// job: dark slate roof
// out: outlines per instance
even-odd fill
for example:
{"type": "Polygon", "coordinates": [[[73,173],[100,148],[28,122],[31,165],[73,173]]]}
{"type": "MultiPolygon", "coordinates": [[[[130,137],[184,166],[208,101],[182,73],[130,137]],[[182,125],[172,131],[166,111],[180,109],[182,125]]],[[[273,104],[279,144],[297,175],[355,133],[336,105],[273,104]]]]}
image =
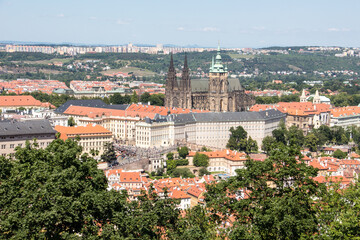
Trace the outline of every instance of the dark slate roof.
{"type": "Polygon", "coordinates": [[[107,106],[103,108],[118,110],[125,110],[131,105],[129,104],[114,104],[112,105],[105,105],[107,106]]]}
{"type": "Polygon", "coordinates": [[[61,114],[65,112],[69,106],[73,105],[74,106],[78,106],[93,107],[102,108],[106,108],[108,105],[103,102],[103,101],[99,99],[94,99],[96,100],[69,100],[65,103],[56,109],[54,112],[59,113],[61,114]]]}
{"type": "MultiPolygon", "coordinates": [[[[191,83],[192,92],[208,92],[209,79],[193,79],[192,78],[191,83]]],[[[228,91],[238,90],[242,90],[242,87],[239,79],[233,78],[228,78],[229,85],[228,86],[228,91]]]]}
{"type": "Polygon", "coordinates": [[[274,109],[269,110],[256,112],[216,112],[200,113],[178,114],[174,114],[173,117],[174,122],[180,124],[184,123],[197,122],[226,122],[249,121],[260,121],[274,119],[282,118],[287,115],[279,111],[274,109]]]}
{"type": "Polygon", "coordinates": [[[56,132],[51,126],[49,120],[28,120],[23,122],[13,121],[0,121],[0,136],[9,136],[29,134],[54,134],[54,136],[56,132]]]}

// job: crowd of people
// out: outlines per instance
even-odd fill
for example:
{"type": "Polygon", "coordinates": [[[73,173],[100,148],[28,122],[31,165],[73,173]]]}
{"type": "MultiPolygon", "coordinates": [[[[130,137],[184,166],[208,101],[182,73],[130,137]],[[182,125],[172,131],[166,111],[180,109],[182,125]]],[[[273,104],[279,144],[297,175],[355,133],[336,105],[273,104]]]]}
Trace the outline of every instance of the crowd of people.
{"type": "Polygon", "coordinates": [[[114,147],[117,157],[118,155],[117,159],[118,165],[122,166],[128,164],[136,162],[142,160],[152,158],[160,158],[163,154],[173,150],[177,147],[171,146],[173,147],[160,147],[146,148],[142,148],[134,146],[126,145],[122,145],[114,143],[114,147]]]}

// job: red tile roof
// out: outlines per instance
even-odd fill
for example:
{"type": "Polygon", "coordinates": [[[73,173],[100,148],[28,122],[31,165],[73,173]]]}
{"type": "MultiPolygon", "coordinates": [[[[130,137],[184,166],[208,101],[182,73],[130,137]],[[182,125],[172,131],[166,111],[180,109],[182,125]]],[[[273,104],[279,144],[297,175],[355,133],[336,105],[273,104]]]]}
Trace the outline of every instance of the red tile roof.
{"type": "Polygon", "coordinates": [[[94,136],[95,133],[97,135],[112,136],[112,132],[103,127],[99,125],[95,125],[89,124],[86,126],[78,126],[72,127],[58,126],[60,125],[55,126],[55,130],[59,132],[60,134],[60,138],[64,140],[69,139],[67,138],[72,137],[75,138],[78,134],[80,137],[86,135],[94,136]]]}
{"type": "Polygon", "coordinates": [[[120,184],[123,183],[141,183],[142,181],[142,180],[141,176],[139,172],[122,172],[120,175],[120,184]]]}
{"type": "MultiPolygon", "coordinates": [[[[223,158],[234,161],[245,161],[247,156],[245,153],[241,152],[234,151],[226,149],[222,150],[209,152],[199,152],[200,154],[204,154],[208,156],[210,158],[223,158]]],[[[196,152],[192,151],[187,155],[192,157],[195,156],[196,152]]]]}
{"type": "Polygon", "coordinates": [[[27,96],[19,95],[13,96],[9,95],[11,96],[0,96],[0,107],[47,107],[52,106],[51,104],[47,103],[43,103],[31,96],[27,96]]]}
{"type": "Polygon", "coordinates": [[[314,114],[319,114],[322,112],[329,112],[331,106],[328,104],[314,104],[310,102],[280,102],[276,104],[257,104],[251,107],[249,111],[261,111],[269,109],[276,109],[284,113],[286,113],[290,115],[305,116],[311,115],[314,114]]]}

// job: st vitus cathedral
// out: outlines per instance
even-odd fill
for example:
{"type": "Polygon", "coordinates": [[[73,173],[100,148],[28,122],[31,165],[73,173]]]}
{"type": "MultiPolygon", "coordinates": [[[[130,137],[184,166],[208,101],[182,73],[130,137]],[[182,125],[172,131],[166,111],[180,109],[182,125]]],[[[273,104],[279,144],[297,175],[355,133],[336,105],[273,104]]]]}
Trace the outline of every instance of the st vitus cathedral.
{"type": "Polygon", "coordinates": [[[191,81],[187,61],[187,56],[185,55],[184,67],[183,67],[181,79],[177,79],[173,61],[173,57],[171,54],[171,58],[165,90],[165,106],[173,108],[174,107],[208,110],[215,112],[228,112],[245,111],[255,104],[255,99],[253,95],[246,94],[240,83],[239,79],[228,78],[228,74],[227,67],[222,64],[222,59],[220,53],[220,47],[218,47],[216,58],[212,58],[212,63],[209,70],[209,79],[192,79],[191,81]]]}

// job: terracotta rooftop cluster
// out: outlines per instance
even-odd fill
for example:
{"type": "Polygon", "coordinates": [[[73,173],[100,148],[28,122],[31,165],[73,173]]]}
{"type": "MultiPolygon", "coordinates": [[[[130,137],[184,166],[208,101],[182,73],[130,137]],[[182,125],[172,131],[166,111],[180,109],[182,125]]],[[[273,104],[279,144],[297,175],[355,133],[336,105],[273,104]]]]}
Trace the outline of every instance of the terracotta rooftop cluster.
{"type": "Polygon", "coordinates": [[[339,182],[341,187],[345,187],[349,184],[354,181],[355,177],[359,175],[360,171],[360,156],[355,153],[351,153],[349,156],[353,159],[339,159],[331,157],[322,157],[311,159],[308,157],[303,158],[304,161],[308,163],[308,165],[312,166],[319,169],[318,176],[313,179],[317,181],[323,183],[335,183],[339,182]]]}
{"type": "MultiPolygon", "coordinates": [[[[239,152],[230,150],[229,149],[225,149],[223,150],[208,152],[199,152],[200,154],[204,154],[208,156],[210,158],[223,158],[234,161],[245,161],[247,158],[247,154],[243,152],[239,152]]],[[[191,157],[195,156],[196,152],[192,151],[190,152],[189,153],[190,158],[191,157]]]]}
{"type": "Polygon", "coordinates": [[[4,88],[6,90],[9,92],[12,92],[17,94],[21,94],[25,92],[30,92],[39,91],[45,93],[50,94],[54,91],[52,90],[59,88],[64,89],[68,89],[64,82],[61,82],[57,80],[40,80],[20,79],[16,79],[18,80],[6,81],[0,80],[0,89],[4,88]]]}
{"type": "Polygon", "coordinates": [[[328,104],[320,103],[322,104],[314,104],[310,102],[280,102],[276,104],[257,104],[251,107],[249,111],[262,111],[270,109],[276,109],[284,113],[286,113],[290,115],[305,116],[316,114],[320,114],[322,112],[330,112],[330,107],[332,107],[328,104]]]}
{"type": "Polygon", "coordinates": [[[92,118],[100,117],[105,116],[109,117],[113,116],[124,117],[139,117],[142,119],[146,117],[153,119],[156,113],[157,114],[165,116],[168,114],[169,110],[171,114],[180,114],[194,112],[207,112],[202,110],[187,109],[179,108],[175,108],[169,109],[171,108],[157,106],[137,104],[131,104],[126,110],[122,110],[103,108],[99,108],[79,106],[75,106],[71,105],[64,111],[64,114],[82,116],[86,116],[92,118]]]}
{"type": "Polygon", "coordinates": [[[166,189],[169,197],[176,199],[186,199],[195,198],[198,203],[203,201],[203,193],[206,191],[205,184],[209,184],[216,181],[212,175],[206,175],[200,178],[199,177],[191,178],[168,178],[156,180],[153,180],[143,176],[140,172],[126,172],[121,169],[114,169],[110,170],[105,170],[105,174],[108,179],[111,188],[117,190],[125,190],[128,192],[130,199],[136,199],[136,195],[140,195],[141,190],[148,191],[152,184],[155,192],[162,197],[166,189]]]}
{"type": "Polygon", "coordinates": [[[21,96],[15,95],[17,96],[13,96],[9,95],[11,96],[0,96],[0,107],[42,107],[47,108],[52,107],[50,108],[54,108],[56,107],[47,102],[43,103],[31,96],[21,96]]]}
{"type": "Polygon", "coordinates": [[[115,88],[120,88],[120,86],[114,82],[108,80],[106,81],[71,81],[70,84],[73,90],[78,91],[88,91],[92,90],[93,87],[102,87],[107,91],[113,90],[115,88]]]}
{"type": "Polygon", "coordinates": [[[60,137],[61,139],[65,140],[69,138],[75,138],[78,134],[80,137],[89,136],[95,136],[93,135],[100,136],[112,136],[112,132],[108,130],[100,125],[96,125],[89,124],[86,126],[76,126],[72,127],[58,126],[60,125],[55,126],[55,130],[61,134],[60,137]]]}
{"type": "Polygon", "coordinates": [[[360,113],[360,107],[358,106],[348,106],[346,107],[339,107],[331,109],[331,115],[334,117],[344,117],[348,116],[359,115],[360,113]]]}

